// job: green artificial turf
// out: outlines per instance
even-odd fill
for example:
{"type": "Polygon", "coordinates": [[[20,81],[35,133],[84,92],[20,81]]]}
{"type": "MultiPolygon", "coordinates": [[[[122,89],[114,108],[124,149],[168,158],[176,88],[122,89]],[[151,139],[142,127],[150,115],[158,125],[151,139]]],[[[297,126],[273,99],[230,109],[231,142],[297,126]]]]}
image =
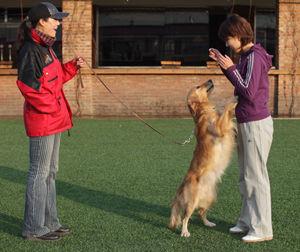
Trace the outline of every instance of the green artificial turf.
{"type": "MultiPolygon", "coordinates": [[[[57,196],[59,216],[62,223],[72,227],[72,234],[56,242],[34,241],[24,241],[21,236],[26,178],[28,167],[28,140],[24,132],[22,120],[0,120],[0,187],[1,191],[0,212],[0,251],[179,251],[299,251],[299,190],[300,150],[300,120],[275,120],[274,124],[275,130],[274,139],[268,163],[272,192],[274,241],[257,244],[245,244],[240,241],[241,236],[228,234],[228,229],[236,222],[241,204],[238,189],[238,171],[236,153],[224,176],[219,188],[218,200],[207,216],[218,225],[214,228],[206,228],[194,214],[189,225],[191,238],[182,238],[179,231],[173,233],[167,227],[170,211],[170,203],[189,165],[195,142],[182,146],[170,143],[135,120],[102,120],[76,119],[69,138],[65,132],[62,139],[59,171],[57,175],[57,196]]],[[[193,123],[188,119],[149,119],[148,121],[172,139],[182,141],[191,134],[193,123]]]]}

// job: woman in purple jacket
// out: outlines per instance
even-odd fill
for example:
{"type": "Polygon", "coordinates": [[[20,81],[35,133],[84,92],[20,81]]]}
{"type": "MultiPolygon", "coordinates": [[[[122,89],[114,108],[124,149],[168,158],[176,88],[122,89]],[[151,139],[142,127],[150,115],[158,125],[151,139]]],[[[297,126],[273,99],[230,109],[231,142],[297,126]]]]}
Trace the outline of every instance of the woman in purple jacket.
{"type": "Polygon", "coordinates": [[[270,186],[267,168],[267,161],[273,137],[273,122],[268,108],[269,90],[268,72],[272,64],[271,57],[260,44],[253,44],[253,31],[250,24],[243,18],[235,14],[226,19],[221,25],[219,29],[219,37],[236,53],[240,55],[239,63],[235,65],[228,55],[223,56],[217,49],[210,48],[209,52],[209,56],[217,62],[226,76],[234,87],[234,93],[238,98],[238,103],[236,107],[236,116],[238,124],[238,156],[240,172],[239,184],[242,201],[242,208],[236,226],[229,229],[230,233],[247,233],[242,239],[245,242],[259,242],[273,239],[271,212],[271,203],[270,186]]]}

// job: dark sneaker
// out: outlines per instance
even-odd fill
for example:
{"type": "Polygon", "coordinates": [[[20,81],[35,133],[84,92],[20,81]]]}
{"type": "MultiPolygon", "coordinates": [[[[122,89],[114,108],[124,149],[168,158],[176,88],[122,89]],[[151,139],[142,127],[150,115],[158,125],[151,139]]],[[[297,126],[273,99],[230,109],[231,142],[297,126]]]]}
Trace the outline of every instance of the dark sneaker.
{"type": "Polygon", "coordinates": [[[52,233],[60,237],[63,236],[67,235],[71,233],[70,228],[62,226],[63,227],[61,227],[57,230],[52,233]]]}
{"type": "Polygon", "coordinates": [[[38,236],[30,236],[24,238],[27,240],[39,240],[52,241],[59,240],[60,238],[59,236],[52,232],[50,232],[42,236],[36,237],[38,236]]]}

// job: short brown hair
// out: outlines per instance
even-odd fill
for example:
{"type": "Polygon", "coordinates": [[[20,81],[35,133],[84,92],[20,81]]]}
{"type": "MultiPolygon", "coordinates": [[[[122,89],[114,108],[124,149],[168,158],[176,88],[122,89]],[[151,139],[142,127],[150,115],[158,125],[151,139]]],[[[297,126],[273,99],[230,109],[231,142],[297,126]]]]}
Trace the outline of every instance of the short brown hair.
{"type": "Polygon", "coordinates": [[[236,14],[234,14],[230,16],[220,25],[218,33],[219,38],[225,42],[228,38],[229,36],[233,37],[237,37],[239,38],[241,42],[241,46],[247,45],[248,43],[253,42],[253,31],[251,26],[249,22],[244,18],[236,14]]]}

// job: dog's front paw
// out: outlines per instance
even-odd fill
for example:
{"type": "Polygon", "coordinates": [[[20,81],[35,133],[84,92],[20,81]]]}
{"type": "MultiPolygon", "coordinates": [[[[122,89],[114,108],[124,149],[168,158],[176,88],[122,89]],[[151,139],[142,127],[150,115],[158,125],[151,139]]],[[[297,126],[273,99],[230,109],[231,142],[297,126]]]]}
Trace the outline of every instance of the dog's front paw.
{"type": "Polygon", "coordinates": [[[231,103],[227,104],[225,108],[224,113],[229,115],[229,117],[231,117],[235,114],[234,113],[237,103],[231,103]]]}
{"type": "Polygon", "coordinates": [[[233,112],[234,111],[237,104],[238,103],[232,102],[234,103],[230,103],[225,106],[225,111],[233,112]]]}
{"type": "Polygon", "coordinates": [[[190,237],[190,234],[188,230],[184,231],[181,232],[181,237],[190,237]]]}

